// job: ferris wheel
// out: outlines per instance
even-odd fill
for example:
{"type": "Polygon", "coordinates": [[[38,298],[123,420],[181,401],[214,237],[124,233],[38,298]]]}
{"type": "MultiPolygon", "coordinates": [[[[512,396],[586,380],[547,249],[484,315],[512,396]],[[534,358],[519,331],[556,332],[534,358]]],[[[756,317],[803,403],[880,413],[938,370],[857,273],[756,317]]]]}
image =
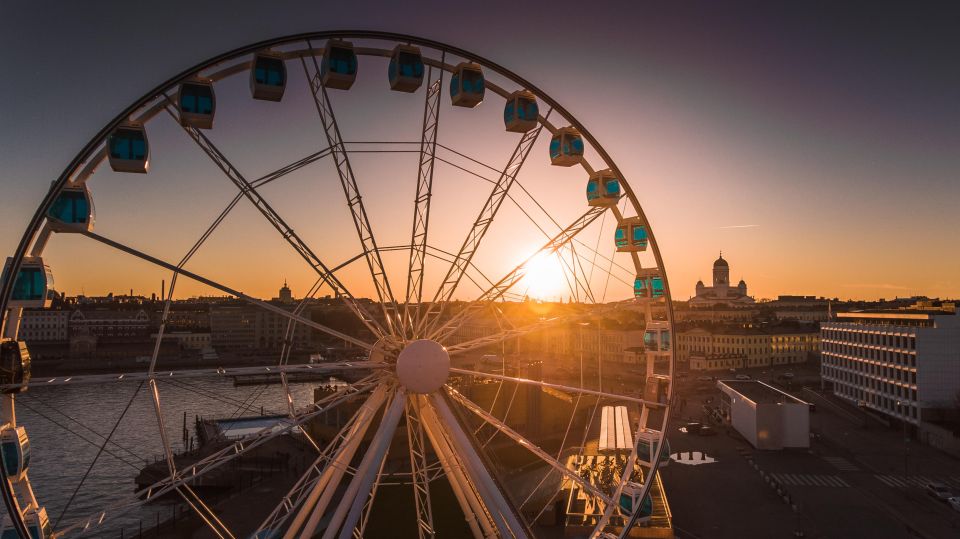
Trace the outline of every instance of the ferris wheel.
{"type": "MultiPolygon", "coordinates": [[[[371,31],[337,31],[288,36],[235,49],[184,71],[144,95],[94,136],[52,185],[5,266],[0,299],[4,336],[0,369],[3,495],[8,514],[1,536],[46,537],[98,536],[112,518],[166,495],[180,497],[214,537],[362,537],[381,507],[375,501],[390,467],[416,508],[407,524],[421,539],[445,534],[437,522],[438,492],[452,493],[465,533],[475,537],[544,537],[544,515],[584,536],[627,536],[651,519],[651,496],[660,486],[657,471],[670,454],[665,437],[674,368],[671,300],[661,254],[636,192],[594,137],[569,112],[534,85],[505,68],[462,49],[418,37],[371,31]],[[104,386],[141,382],[152,401],[167,470],[161,479],[82,518],[54,523],[30,480],[30,425],[17,424],[17,396],[38,384],[51,390],[91,383],[104,386]],[[152,356],[141,372],[30,378],[30,349],[17,337],[24,309],[50,306],[54,269],[44,260],[48,242],[57,235],[68,235],[163,270],[170,278],[152,356]],[[179,260],[165,258],[145,236],[132,241],[94,229],[93,195],[100,175],[119,175],[134,183],[170,154],[150,132],[163,121],[229,181],[233,198],[179,260]],[[158,357],[178,283],[190,281],[268,312],[287,322],[281,351],[259,365],[178,370],[161,369],[158,357]],[[280,374],[287,422],[251,432],[185,467],[178,467],[162,408],[164,380],[211,380],[266,372],[280,374]],[[229,214],[239,206],[251,208],[311,274],[314,283],[295,306],[260,300],[189,265],[229,214]],[[204,475],[285,434],[305,438],[315,458],[293,485],[267,502],[255,525],[241,528],[194,488],[204,475]],[[318,132],[313,151],[254,178],[244,174],[236,156],[217,142],[218,128],[255,131],[271,126],[244,125],[233,103],[218,103],[220,88],[245,78],[259,107],[309,104],[296,118],[310,118],[318,132]],[[265,195],[287,176],[309,170],[326,172],[324,206],[337,206],[354,255],[332,259],[325,238],[309,237],[265,195]],[[364,360],[312,363],[291,362],[293,332],[300,330],[365,352],[364,360]],[[310,402],[296,402],[287,379],[297,373],[348,373],[349,383],[310,402]],[[621,358],[629,342],[604,337],[602,320],[627,316],[642,322],[632,364],[604,358],[605,350],[621,358]],[[306,314],[305,307],[325,290],[357,321],[355,330],[336,328],[306,314]],[[370,98],[380,107],[401,107],[418,122],[401,127],[410,137],[383,140],[377,126],[405,116],[363,113],[370,98]],[[310,421],[339,408],[350,409],[327,440],[311,434],[310,421]],[[552,301],[528,301],[552,270],[563,287],[552,301]],[[385,228],[373,208],[378,197],[406,215],[385,228]],[[364,170],[391,171],[393,187],[365,183],[364,170]],[[400,152],[409,157],[410,168],[374,163],[400,152]],[[575,208],[574,218],[556,218],[547,202],[575,208]],[[546,184],[549,196],[541,199],[532,185],[546,184]],[[528,182],[531,165],[545,169],[528,182]],[[443,249],[436,238],[457,237],[443,249]],[[405,241],[385,240],[400,229],[405,241]],[[622,380],[633,368],[637,383],[622,380]],[[499,162],[488,157],[505,149],[499,162]]],[[[108,225],[113,216],[100,214],[97,225],[108,225]]]]}

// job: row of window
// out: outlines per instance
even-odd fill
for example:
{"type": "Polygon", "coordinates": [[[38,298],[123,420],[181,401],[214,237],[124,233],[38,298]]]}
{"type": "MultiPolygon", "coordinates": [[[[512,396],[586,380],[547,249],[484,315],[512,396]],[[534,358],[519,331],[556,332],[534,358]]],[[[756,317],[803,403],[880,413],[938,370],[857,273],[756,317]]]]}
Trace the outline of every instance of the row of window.
{"type": "Polygon", "coordinates": [[[874,346],[882,346],[900,348],[904,348],[914,350],[916,345],[916,339],[915,335],[900,334],[876,333],[861,331],[855,331],[825,328],[821,332],[822,339],[827,339],[874,346]]]}
{"type": "Polygon", "coordinates": [[[916,387],[916,372],[900,368],[886,367],[838,358],[840,361],[826,361],[827,356],[825,354],[822,369],[822,373],[845,373],[841,378],[874,388],[878,388],[880,384],[891,384],[891,386],[899,384],[907,384],[916,387]]]}
{"type": "Polygon", "coordinates": [[[822,346],[822,350],[836,355],[850,356],[867,360],[884,362],[889,364],[916,367],[916,353],[912,353],[898,350],[883,350],[861,346],[825,341],[822,346]]]}
{"type": "Polygon", "coordinates": [[[900,401],[901,405],[897,405],[898,399],[885,396],[853,386],[835,382],[834,393],[839,396],[862,403],[867,406],[884,412],[894,416],[901,417],[905,416],[916,421],[919,417],[919,411],[915,403],[900,401]]]}

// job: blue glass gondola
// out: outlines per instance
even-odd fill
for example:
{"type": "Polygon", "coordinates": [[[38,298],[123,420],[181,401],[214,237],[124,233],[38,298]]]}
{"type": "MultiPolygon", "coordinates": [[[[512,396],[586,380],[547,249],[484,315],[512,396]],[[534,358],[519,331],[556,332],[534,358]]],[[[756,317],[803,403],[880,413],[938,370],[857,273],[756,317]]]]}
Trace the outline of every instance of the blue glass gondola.
{"type": "MultiPolygon", "coordinates": [[[[10,300],[11,306],[31,308],[44,308],[49,307],[52,299],[54,280],[49,267],[45,265],[40,257],[24,257],[13,285],[10,300]]],[[[8,257],[2,275],[3,282],[8,278],[13,259],[8,257]]]]}
{"type": "Polygon", "coordinates": [[[634,284],[634,294],[637,299],[660,299],[664,297],[664,286],[662,276],[657,268],[641,269],[636,278],[634,284]]]}
{"type": "Polygon", "coordinates": [[[411,93],[416,91],[422,84],[424,76],[424,65],[420,48],[408,45],[398,44],[394,49],[388,68],[388,78],[392,90],[411,93]]]}
{"type": "MultiPolygon", "coordinates": [[[[637,433],[638,443],[637,449],[638,451],[637,455],[641,464],[645,466],[651,466],[653,452],[656,451],[661,435],[660,431],[644,428],[637,433]]],[[[669,465],[671,451],[668,439],[664,439],[664,450],[660,453],[659,466],[665,466],[669,465]]]]}
{"type": "Polygon", "coordinates": [[[648,243],[648,236],[646,226],[642,219],[638,217],[633,217],[621,220],[615,232],[615,243],[618,252],[640,252],[646,250],[648,243]]]}
{"type": "Polygon", "coordinates": [[[550,157],[552,165],[569,167],[577,164],[581,162],[584,151],[584,145],[582,137],[577,129],[573,127],[565,127],[558,129],[553,136],[550,143],[549,148],[550,157]]]}
{"type": "Polygon", "coordinates": [[[123,124],[111,133],[107,141],[108,157],[111,168],[117,172],[142,173],[148,172],[149,166],[149,146],[144,126],[138,123],[127,122],[123,124]]]}
{"type": "Polygon", "coordinates": [[[324,87],[345,90],[350,89],[355,81],[358,67],[358,60],[351,42],[340,40],[329,40],[324,50],[321,62],[321,81],[324,87]]]}
{"type": "Polygon", "coordinates": [[[588,180],[586,192],[588,205],[595,206],[611,207],[616,205],[621,195],[620,182],[614,173],[609,169],[605,169],[592,174],[588,180]]]}
{"type": "Polygon", "coordinates": [[[31,456],[30,443],[25,428],[21,427],[5,427],[0,435],[0,454],[2,457],[5,469],[9,478],[15,480],[21,478],[28,470],[31,456]]]}
{"type": "MultiPolygon", "coordinates": [[[[0,344],[0,385],[19,385],[29,383],[31,376],[31,358],[26,342],[5,338],[0,344]]],[[[26,386],[2,390],[6,395],[26,391],[26,386]]]]}
{"type": "Polygon", "coordinates": [[[538,120],[539,112],[535,94],[525,90],[521,90],[512,93],[507,99],[504,110],[504,121],[506,130],[512,132],[524,133],[536,127],[538,120]]]}
{"type": "MultiPolygon", "coordinates": [[[[30,507],[24,510],[23,515],[24,520],[31,539],[49,539],[53,537],[53,530],[44,507],[36,508],[30,507]]],[[[0,531],[0,539],[21,539],[9,516],[5,516],[0,531]]]]}
{"type": "Polygon", "coordinates": [[[456,66],[451,77],[450,86],[450,93],[452,105],[462,107],[473,108],[483,101],[485,93],[485,79],[480,65],[469,62],[462,62],[456,66]]]}
{"type": "Polygon", "coordinates": [[[644,400],[653,403],[657,403],[663,405],[667,404],[667,396],[670,384],[670,379],[666,376],[653,374],[647,377],[644,390],[644,400]]]}
{"type": "Polygon", "coordinates": [[[93,203],[88,188],[84,187],[65,187],[57,196],[47,213],[48,224],[52,230],[63,233],[68,232],[84,232],[93,230],[95,215],[93,203]]]}
{"type": "Polygon", "coordinates": [[[180,121],[181,125],[193,127],[199,129],[212,129],[216,102],[212,82],[208,80],[195,79],[181,84],[178,93],[177,101],[180,115],[180,121]]]}
{"type": "Polygon", "coordinates": [[[255,54],[250,75],[250,86],[253,99],[277,102],[281,101],[284,94],[287,77],[285,63],[280,54],[272,51],[262,51],[255,54]]]}

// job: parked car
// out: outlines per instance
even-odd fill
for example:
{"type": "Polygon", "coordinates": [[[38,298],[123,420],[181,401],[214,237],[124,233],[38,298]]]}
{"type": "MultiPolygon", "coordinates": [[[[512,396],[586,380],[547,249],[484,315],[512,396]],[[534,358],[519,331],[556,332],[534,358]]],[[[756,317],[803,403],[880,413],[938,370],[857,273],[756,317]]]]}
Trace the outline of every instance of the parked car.
{"type": "Polygon", "coordinates": [[[688,434],[699,434],[700,430],[706,427],[700,423],[695,422],[691,422],[684,426],[681,430],[688,434]]]}
{"type": "Polygon", "coordinates": [[[783,378],[788,379],[793,379],[794,377],[794,373],[790,372],[787,372],[783,374],[783,378]]]}
{"type": "Polygon", "coordinates": [[[710,376],[701,376],[696,379],[699,381],[711,381],[714,379],[710,376]]]}
{"type": "Polygon", "coordinates": [[[945,484],[937,482],[930,482],[925,485],[925,488],[927,494],[941,501],[946,501],[949,499],[954,497],[952,490],[945,484]]]}
{"type": "Polygon", "coordinates": [[[954,511],[960,512],[960,496],[953,496],[955,497],[947,498],[947,502],[954,511]]]}
{"type": "Polygon", "coordinates": [[[744,374],[739,374],[734,377],[738,380],[749,380],[752,378],[748,375],[744,374]]]}
{"type": "Polygon", "coordinates": [[[702,426],[696,433],[697,435],[702,436],[713,436],[717,435],[717,431],[713,428],[709,426],[702,426]]]}

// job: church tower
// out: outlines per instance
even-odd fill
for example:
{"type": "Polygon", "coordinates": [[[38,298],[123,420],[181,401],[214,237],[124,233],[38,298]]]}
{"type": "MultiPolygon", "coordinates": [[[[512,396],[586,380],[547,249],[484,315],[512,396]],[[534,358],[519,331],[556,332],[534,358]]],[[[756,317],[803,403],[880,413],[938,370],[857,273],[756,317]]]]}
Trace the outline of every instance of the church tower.
{"type": "Polygon", "coordinates": [[[719,258],[714,262],[713,269],[713,287],[724,287],[729,286],[729,266],[726,260],[723,259],[721,251],[719,258]]]}

